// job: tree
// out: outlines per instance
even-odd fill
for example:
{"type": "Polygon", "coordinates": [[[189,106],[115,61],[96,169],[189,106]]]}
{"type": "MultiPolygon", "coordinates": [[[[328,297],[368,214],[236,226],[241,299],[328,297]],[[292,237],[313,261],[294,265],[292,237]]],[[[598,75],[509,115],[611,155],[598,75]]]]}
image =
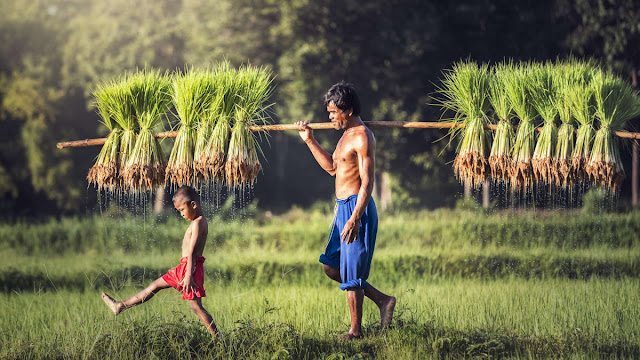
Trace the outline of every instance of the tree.
{"type": "MultiPolygon", "coordinates": [[[[585,56],[591,56],[601,60],[609,67],[624,76],[630,73],[632,85],[637,86],[637,78],[640,74],[640,21],[640,3],[633,0],[559,0],[557,4],[558,17],[570,20],[574,27],[566,38],[566,45],[579,54],[585,56]]],[[[638,143],[636,139],[633,143],[632,194],[632,202],[634,206],[638,206],[638,143]]],[[[640,124],[637,119],[631,124],[636,126],[640,124]]]]}

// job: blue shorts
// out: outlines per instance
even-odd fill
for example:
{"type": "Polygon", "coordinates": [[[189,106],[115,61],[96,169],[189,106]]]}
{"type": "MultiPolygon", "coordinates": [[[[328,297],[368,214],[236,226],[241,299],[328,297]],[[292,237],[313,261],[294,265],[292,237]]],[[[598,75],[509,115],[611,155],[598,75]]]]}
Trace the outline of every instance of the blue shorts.
{"type": "Polygon", "coordinates": [[[342,281],[340,285],[341,290],[363,289],[368,285],[366,281],[368,277],[375,245],[378,222],[377,211],[373,198],[371,198],[360,221],[360,229],[356,240],[350,244],[341,241],[340,234],[344,226],[351,216],[356,206],[357,194],[344,199],[337,199],[336,209],[325,253],[321,255],[319,261],[334,268],[339,269],[342,281]]]}

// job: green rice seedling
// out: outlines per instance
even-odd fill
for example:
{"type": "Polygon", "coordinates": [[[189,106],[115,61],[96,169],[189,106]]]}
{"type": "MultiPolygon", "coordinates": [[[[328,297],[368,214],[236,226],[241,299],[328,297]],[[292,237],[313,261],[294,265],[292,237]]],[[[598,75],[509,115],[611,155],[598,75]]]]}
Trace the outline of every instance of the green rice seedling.
{"type": "Polygon", "coordinates": [[[625,176],[623,167],[621,162],[618,142],[614,140],[612,132],[624,130],[626,123],[631,119],[640,115],[640,100],[636,91],[628,84],[613,74],[599,71],[593,73],[591,81],[594,97],[594,112],[600,126],[595,135],[593,146],[586,171],[596,184],[611,188],[615,193],[625,176]]]}
{"type": "Polygon", "coordinates": [[[130,84],[131,75],[126,73],[115,81],[112,85],[109,92],[112,99],[110,102],[109,111],[110,115],[116,123],[120,126],[121,130],[120,142],[118,154],[119,158],[118,177],[116,184],[116,190],[119,191],[124,188],[123,172],[133,151],[137,135],[139,129],[135,113],[133,96],[130,84]]]}
{"type": "Polygon", "coordinates": [[[90,184],[94,184],[98,190],[115,191],[118,180],[118,154],[122,132],[122,127],[114,119],[112,113],[119,105],[115,102],[114,91],[117,91],[117,84],[110,82],[106,82],[98,85],[93,94],[97,108],[103,123],[110,131],[93,167],[89,171],[87,178],[90,184]]]}
{"type": "Polygon", "coordinates": [[[455,127],[449,131],[452,139],[462,132],[462,136],[453,165],[456,176],[463,184],[478,187],[485,181],[487,166],[487,136],[484,127],[488,120],[489,98],[488,94],[490,81],[487,64],[479,65],[470,61],[455,63],[451,71],[445,72],[442,87],[437,90],[445,97],[441,102],[443,107],[455,112],[454,122],[465,126],[462,130],[455,127]]]}
{"type": "Polygon", "coordinates": [[[166,74],[162,74],[156,70],[145,69],[134,74],[130,77],[128,82],[133,102],[133,106],[140,130],[133,150],[123,171],[122,176],[125,190],[134,194],[149,191],[155,186],[163,184],[165,180],[164,172],[166,165],[166,158],[154,134],[154,130],[162,124],[162,117],[169,109],[171,105],[171,80],[166,74]]]}
{"type": "MultiPolygon", "coordinates": [[[[240,100],[240,91],[241,87],[239,81],[237,71],[230,67],[229,63],[226,61],[218,65],[215,71],[216,83],[210,110],[207,116],[211,119],[206,126],[211,128],[211,132],[209,138],[201,138],[198,142],[203,149],[202,151],[197,151],[195,163],[196,172],[199,179],[207,181],[216,179],[222,183],[225,178],[225,166],[235,108],[240,100]]],[[[203,130],[204,134],[208,130],[203,130]]]]}
{"type": "Polygon", "coordinates": [[[532,87],[528,84],[533,80],[529,73],[533,72],[528,63],[520,63],[513,67],[510,77],[506,77],[504,85],[505,92],[514,112],[520,121],[516,133],[515,141],[513,145],[512,158],[512,165],[510,171],[510,183],[513,188],[525,190],[531,186],[532,182],[532,177],[531,158],[533,153],[535,142],[535,130],[533,121],[537,114],[535,109],[532,105],[530,92],[532,87]]]}
{"type": "Polygon", "coordinates": [[[489,164],[491,171],[491,176],[497,180],[508,183],[510,178],[509,173],[512,166],[511,150],[514,139],[514,133],[511,118],[513,114],[513,108],[509,100],[505,91],[505,85],[509,76],[513,76],[513,62],[502,63],[495,66],[490,80],[489,99],[498,122],[489,159],[489,164]]]}
{"type": "Polygon", "coordinates": [[[258,152],[262,153],[257,137],[249,128],[253,125],[267,124],[269,117],[268,111],[272,104],[266,104],[272,92],[272,72],[264,67],[253,67],[248,65],[243,67],[238,71],[239,95],[239,100],[235,108],[235,121],[229,144],[227,159],[225,166],[225,175],[228,186],[234,188],[243,188],[254,183],[262,167],[258,158],[258,152]]]}
{"type": "Polygon", "coordinates": [[[572,113],[569,100],[570,92],[574,90],[574,84],[578,83],[584,77],[582,64],[573,59],[557,65],[554,70],[554,80],[557,90],[557,98],[555,103],[561,124],[558,130],[557,142],[554,160],[554,165],[555,185],[558,186],[566,187],[574,183],[573,172],[571,169],[571,157],[573,152],[575,140],[573,123],[575,120],[572,113]]]}
{"type": "Polygon", "coordinates": [[[194,179],[194,156],[196,141],[196,132],[199,122],[204,119],[211,106],[213,95],[213,84],[210,70],[199,70],[191,68],[181,75],[173,76],[172,93],[173,103],[180,121],[176,139],[172,150],[166,170],[166,181],[174,187],[185,185],[193,185],[194,179]]]}
{"type": "Polygon", "coordinates": [[[579,125],[576,136],[575,145],[571,157],[571,173],[570,177],[578,181],[584,181],[587,177],[586,166],[590,158],[591,144],[594,136],[593,121],[594,123],[593,89],[590,85],[591,77],[595,70],[591,65],[585,64],[580,64],[580,71],[582,75],[577,77],[574,83],[567,85],[571,88],[564,93],[564,99],[567,103],[570,109],[572,116],[579,125]]]}
{"type": "Polygon", "coordinates": [[[532,65],[532,79],[530,86],[532,87],[530,92],[532,103],[538,113],[544,122],[543,126],[538,139],[531,162],[534,177],[536,181],[546,184],[552,184],[555,178],[554,161],[553,157],[557,139],[557,127],[555,123],[558,117],[557,96],[557,84],[554,80],[555,75],[552,63],[550,63],[532,65]]]}

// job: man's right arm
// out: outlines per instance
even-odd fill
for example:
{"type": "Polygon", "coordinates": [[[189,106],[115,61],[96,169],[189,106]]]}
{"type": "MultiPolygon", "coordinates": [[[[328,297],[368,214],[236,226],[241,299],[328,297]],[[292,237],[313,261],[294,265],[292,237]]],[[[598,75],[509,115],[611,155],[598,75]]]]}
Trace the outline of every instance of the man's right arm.
{"type": "Polygon", "coordinates": [[[311,128],[307,127],[308,121],[299,121],[295,123],[299,126],[299,133],[304,142],[306,143],[319,165],[332,176],[335,176],[336,172],[335,165],[331,154],[330,154],[323,149],[315,139],[313,135],[313,131],[311,128]]]}

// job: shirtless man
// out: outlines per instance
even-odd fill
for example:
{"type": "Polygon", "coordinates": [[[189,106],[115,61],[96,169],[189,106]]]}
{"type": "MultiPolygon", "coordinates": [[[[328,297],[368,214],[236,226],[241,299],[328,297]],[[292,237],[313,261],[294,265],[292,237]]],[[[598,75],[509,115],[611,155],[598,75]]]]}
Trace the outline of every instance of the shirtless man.
{"type": "Polygon", "coordinates": [[[182,298],[189,301],[191,309],[198,317],[209,332],[219,339],[218,330],[210,314],[202,305],[201,298],[206,296],[203,286],[204,276],[203,264],[206,258],[202,257],[208,234],[208,223],[202,210],[198,193],[192,188],[188,186],[183,186],[176,191],[172,199],[175,207],[185,219],[191,221],[183,239],[182,248],[182,257],[179,265],[171,269],[164,275],[155,280],[145,289],[125,301],[118,301],[102,291],[102,298],[115,316],[125,310],[150,300],[158,291],[172,287],[182,293],[182,298]]]}
{"type": "Polygon", "coordinates": [[[340,288],[347,291],[347,296],[351,317],[351,329],[341,339],[346,340],[361,338],[362,305],[364,296],[372,300],[380,309],[381,327],[386,328],[391,324],[396,298],[381,292],[366,281],[368,277],[375,244],[378,220],[374,201],[371,197],[373,187],[376,143],[373,134],[364,124],[359,115],[360,109],[359,99],[352,85],[341,82],[332,86],[325,96],[324,101],[331,121],[337,130],[345,130],[332,155],[323,150],[313,135],[313,131],[307,125],[308,121],[297,121],[300,136],[308,146],[319,165],[331,175],[335,177],[336,212],[325,253],[320,256],[320,260],[328,277],[340,283],[340,288]]]}

